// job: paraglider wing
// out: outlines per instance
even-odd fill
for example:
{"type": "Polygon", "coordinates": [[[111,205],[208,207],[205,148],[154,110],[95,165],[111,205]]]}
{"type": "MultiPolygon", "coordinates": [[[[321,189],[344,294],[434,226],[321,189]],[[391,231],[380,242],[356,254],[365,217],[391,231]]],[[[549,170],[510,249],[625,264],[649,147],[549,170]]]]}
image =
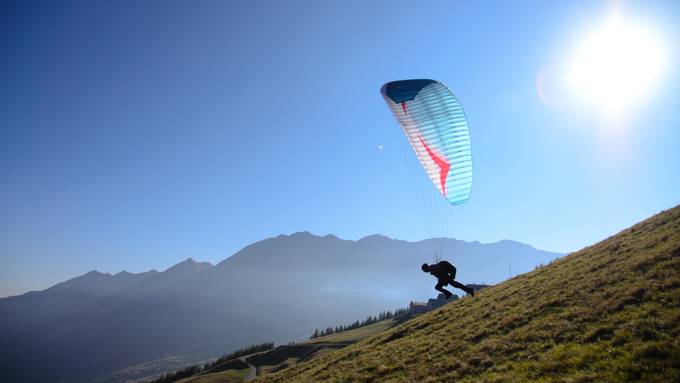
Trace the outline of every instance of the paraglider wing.
{"type": "Polygon", "coordinates": [[[433,183],[447,200],[454,205],[462,204],[469,199],[472,183],[472,158],[468,124],[462,105],[450,90],[438,81],[426,79],[392,81],[382,86],[381,94],[401,126],[424,169],[433,183]]]}

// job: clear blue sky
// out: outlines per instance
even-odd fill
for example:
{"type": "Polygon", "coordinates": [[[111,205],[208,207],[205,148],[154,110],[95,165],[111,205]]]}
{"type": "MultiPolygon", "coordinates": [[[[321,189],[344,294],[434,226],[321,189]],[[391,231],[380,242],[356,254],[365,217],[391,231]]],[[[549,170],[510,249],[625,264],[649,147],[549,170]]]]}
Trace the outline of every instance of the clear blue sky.
{"type": "Polygon", "coordinates": [[[109,272],[162,269],[188,257],[217,262],[257,239],[304,230],[354,239],[376,232],[411,241],[429,236],[422,206],[404,161],[404,137],[378,92],[385,81],[408,78],[434,78],[448,85],[464,104],[471,127],[475,172],[472,200],[460,207],[438,204],[450,218],[443,234],[461,239],[491,242],[506,238],[528,243],[542,249],[567,252],[586,246],[680,201],[680,79],[677,68],[680,6],[677,1],[622,2],[624,14],[652,26],[666,40],[668,69],[656,89],[626,117],[625,137],[614,138],[593,110],[556,106],[539,98],[536,85],[539,72],[557,77],[572,43],[611,12],[610,2],[350,1],[269,2],[251,1],[45,1],[3,1],[0,10],[0,297],[43,287],[93,269],[109,272]]]}

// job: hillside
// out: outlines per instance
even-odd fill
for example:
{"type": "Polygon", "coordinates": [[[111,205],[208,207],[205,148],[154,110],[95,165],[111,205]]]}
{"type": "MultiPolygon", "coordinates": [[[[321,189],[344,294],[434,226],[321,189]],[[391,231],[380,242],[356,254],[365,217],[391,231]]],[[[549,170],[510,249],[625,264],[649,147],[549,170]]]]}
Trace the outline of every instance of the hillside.
{"type": "Polygon", "coordinates": [[[257,382],[303,382],[322,381],[345,382],[389,382],[406,381],[429,382],[480,382],[570,381],[574,382],[625,381],[661,382],[680,381],[680,206],[657,215],[597,244],[579,251],[538,269],[482,291],[474,298],[467,298],[409,321],[348,347],[281,371],[258,378],[257,382]]]}
{"type": "Polygon", "coordinates": [[[405,314],[398,318],[392,318],[379,321],[375,323],[357,328],[315,338],[296,344],[278,346],[272,350],[254,353],[239,359],[230,359],[209,369],[200,371],[191,376],[176,381],[180,383],[187,383],[240,382],[248,380],[249,367],[252,366],[252,377],[258,374],[266,374],[277,371],[307,360],[311,360],[345,347],[351,344],[383,332],[411,318],[411,315],[405,314]]]}

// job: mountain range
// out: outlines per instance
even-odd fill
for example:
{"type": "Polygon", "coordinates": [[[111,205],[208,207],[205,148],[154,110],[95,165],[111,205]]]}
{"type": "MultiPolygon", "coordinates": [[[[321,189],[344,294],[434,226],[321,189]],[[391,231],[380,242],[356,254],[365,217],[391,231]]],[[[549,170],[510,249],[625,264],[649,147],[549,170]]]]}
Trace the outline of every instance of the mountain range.
{"type": "Polygon", "coordinates": [[[464,283],[497,283],[507,278],[510,266],[515,273],[527,272],[562,255],[557,253],[539,250],[525,244],[507,240],[486,244],[443,238],[411,242],[375,235],[355,241],[300,232],[267,239],[251,244],[216,265],[188,259],[161,272],[154,270],[142,273],[121,272],[115,275],[93,271],[46,289],[0,300],[0,365],[4,377],[13,382],[54,382],[106,381],[105,377],[119,370],[161,359],[173,359],[184,363],[203,360],[243,346],[268,341],[285,342],[307,338],[314,329],[347,323],[384,310],[407,306],[410,300],[421,300],[434,295],[434,278],[420,271],[420,264],[433,261],[436,252],[458,267],[458,280],[464,283]]]}

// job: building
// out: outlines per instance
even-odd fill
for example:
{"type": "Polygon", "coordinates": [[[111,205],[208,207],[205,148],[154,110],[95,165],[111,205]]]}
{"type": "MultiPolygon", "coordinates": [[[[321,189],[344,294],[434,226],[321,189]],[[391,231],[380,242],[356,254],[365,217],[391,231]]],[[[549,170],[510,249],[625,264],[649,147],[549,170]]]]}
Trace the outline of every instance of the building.
{"type": "Polygon", "coordinates": [[[458,295],[453,295],[447,300],[443,294],[439,294],[436,299],[431,298],[426,302],[411,301],[409,305],[409,309],[412,314],[416,315],[424,313],[432,310],[459,299],[458,295]]]}

